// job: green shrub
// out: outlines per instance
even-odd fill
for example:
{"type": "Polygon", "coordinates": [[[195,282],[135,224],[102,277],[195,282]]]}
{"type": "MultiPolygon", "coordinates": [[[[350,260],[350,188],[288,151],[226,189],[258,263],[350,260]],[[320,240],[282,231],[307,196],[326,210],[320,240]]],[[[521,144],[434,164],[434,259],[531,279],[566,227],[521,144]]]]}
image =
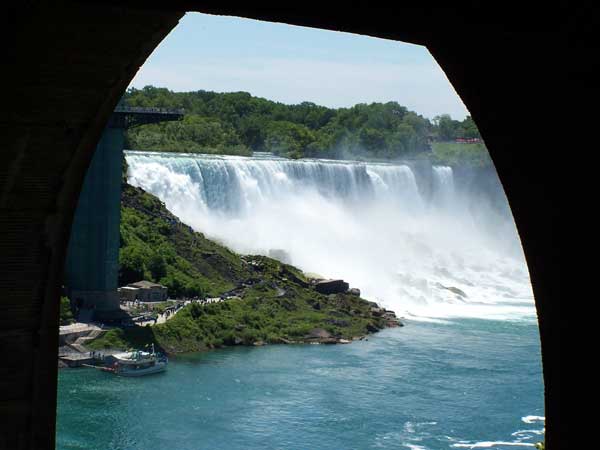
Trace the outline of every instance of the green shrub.
{"type": "Polygon", "coordinates": [[[60,302],[60,306],[59,310],[60,312],[59,319],[60,325],[67,325],[75,322],[75,319],[73,315],[69,298],[61,295],[60,302]]]}

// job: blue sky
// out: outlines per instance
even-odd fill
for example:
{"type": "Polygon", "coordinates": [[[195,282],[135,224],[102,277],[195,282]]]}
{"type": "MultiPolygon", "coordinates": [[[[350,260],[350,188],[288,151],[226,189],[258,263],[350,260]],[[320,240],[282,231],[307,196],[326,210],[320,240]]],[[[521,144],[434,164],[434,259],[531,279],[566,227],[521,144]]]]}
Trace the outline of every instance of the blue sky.
{"type": "Polygon", "coordinates": [[[429,118],[446,112],[456,119],[462,119],[469,113],[443,72],[425,47],[358,35],[230,17],[188,13],[176,28],[158,47],[137,74],[130,85],[139,88],[149,84],[178,91],[207,90],[221,92],[246,91],[254,95],[289,104],[307,101],[330,107],[345,107],[360,103],[395,101],[429,118]]]}

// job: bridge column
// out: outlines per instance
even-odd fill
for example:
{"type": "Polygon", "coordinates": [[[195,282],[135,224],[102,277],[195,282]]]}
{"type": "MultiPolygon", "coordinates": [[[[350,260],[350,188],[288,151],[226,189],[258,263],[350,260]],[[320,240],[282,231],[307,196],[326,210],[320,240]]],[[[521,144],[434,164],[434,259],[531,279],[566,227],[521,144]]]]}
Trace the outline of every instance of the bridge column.
{"type": "Polygon", "coordinates": [[[120,244],[120,212],[123,153],[126,129],[145,124],[183,119],[184,110],[178,109],[128,107],[119,104],[113,113],[101,137],[86,175],[74,216],[65,267],[65,283],[67,294],[77,312],[78,321],[104,320],[108,321],[122,318],[127,315],[120,309],[118,291],[119,252],[120,244]]]}
{"type": "Polygon", "coordinates": [[[73,222],[65,270],[67,294],[78,312],[79,320],[86,321],[102,317],[103,313],[119,310],[119,300],[117,290],[119,246],[120,203],[122,168],[122,151],[124,147],[124,128],[108,126],[105,130],[98,144],[84,181],[73,222]]]}

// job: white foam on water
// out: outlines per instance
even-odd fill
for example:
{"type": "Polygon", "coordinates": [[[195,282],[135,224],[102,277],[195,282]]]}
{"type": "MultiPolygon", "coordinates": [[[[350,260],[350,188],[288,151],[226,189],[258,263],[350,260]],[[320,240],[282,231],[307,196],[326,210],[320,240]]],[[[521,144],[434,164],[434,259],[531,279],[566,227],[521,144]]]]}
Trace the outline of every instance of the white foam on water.
{"type": "Polygon", "coordinates": [[[195,229],[241,253],[268,255],[272,249],[285,250],[293,264],[304,270],[332,278],[342,278],[361,290],[361,295],[416,320],[444,322],[459,317],[536,321],[536,315],[528,273],[512,217],[497,216],[467,192],[460,191],[451,167],[429,166],[429,181],[406,164],[369,164],[347,161],[302,160],[294,161],[262,154],[251,158],[240,157],[140,152],[125,152],[129,168],[129,182],[158,196],[175,215],[195,229]]]}
{"type": "Polygon", "coordinates": [[[513,436],[517,437],[521,437],[525,436],[526,437],[530,437],[527,435],[543,435],[544,433],[544,429],[539,429],[541,430],[519,430],[511,434],[513,436]]]}
{"type": "MultiPolygon", "coordinates": [[[[510,434],[516,440],[512,441],[488,441],[472,442],[464,440],[461,440],[454,444],[452,444],[452,447],[473,449],[482,448],[491,448],[499,446],[504,447],[508,446],[515,447],[535,447],[535,443],[540,440],[540,436],[544,435],[545,430],[543,428],[537,429],[518,430],[510,434]]],[[[521,421],[528,424],[544,422],[546,417],[530,415],[521,418],[521,421]]],[[[451,437],[450,441],[455,441],[451,437]]]]}
{"type": "Polygon", "coordinates": [[[521,418],[521,420],[525,423],[530,424],[538,422],[545,422],[545,417],[543,416],[528,415],[521,418]]]}
{"type": "Polygon", "coordinates": [[[466,448],[470,449],[483,448],[492,448],[498,446],[512,446],[519,447],[517,446],[526,447],[535,447],[535,444],[531,443],[516,442],[494,441],[482,441],[484,442],[468,443],[462,443],[452,444],[452,447],[459,448],[466,448]]]}
{"type": "Polygon", "coordinates": [[[416,444],[412,443],[405,442],[405,443],[401,444],[405,447],[411,450],[427,450],[427,448],[421,445],[416,444]]]}

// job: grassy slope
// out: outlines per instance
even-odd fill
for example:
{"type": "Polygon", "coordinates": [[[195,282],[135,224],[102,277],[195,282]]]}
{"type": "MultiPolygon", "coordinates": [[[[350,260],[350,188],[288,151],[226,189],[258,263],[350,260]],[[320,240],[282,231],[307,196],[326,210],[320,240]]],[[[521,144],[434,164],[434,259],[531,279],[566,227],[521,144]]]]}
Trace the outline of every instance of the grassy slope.
{"type": "Polygon", "coordinates": [[[146,262],[155,254],[159,254],[165,260],[166,276],[159,278],[153,276],[147,268],[144,272],[144,278],[163,283],[171,288],[174,283],[197,285],[207,296],[215,296],[234,288],[240,282],[249,276],[249,272],[236,254],[208,239],[202,234],[194,231],[169,212],[158,198],[140,189],[124,183],[122,198],[121,236],[123,248],[127,247],[134,248],[142,254],[146,262]]]}
{"type": "Polygon", "coordinates": [[[442,164],[455,165],[465,165],[475,167],[486,167],[493,164],[491,160],[487,149],[483,143],[467,143],[445,142],[435,142],[431,144],[433,157],[434,162],[442,164]]]}
{"type": "Polygon", "coordinates": [[[204,286],[206,292],[214,297],[234,289],[235,298],[219,303],[202,306],[197,304],[187,306],[166,323],[150,327],[136,327],[111,330],[90,344],[92,349],[113,348],[139,348],[151,342],[170,353],[198,351],[230,345],[249,345],[260,341],[269,343],[302,342],[310,331],[321,327],[336,337],[350,339],[385,327],[388,321],[372,312],[373,303],[349,294],[323,295],[316,292],[299,269],[264,256],[241,256],[210,240],[178,221],[157,198],[137,188],[124,186],[122,234],[129,245],[137,245],[151,252],[167,253],[167,272],[192,279],[204,286]]]}

